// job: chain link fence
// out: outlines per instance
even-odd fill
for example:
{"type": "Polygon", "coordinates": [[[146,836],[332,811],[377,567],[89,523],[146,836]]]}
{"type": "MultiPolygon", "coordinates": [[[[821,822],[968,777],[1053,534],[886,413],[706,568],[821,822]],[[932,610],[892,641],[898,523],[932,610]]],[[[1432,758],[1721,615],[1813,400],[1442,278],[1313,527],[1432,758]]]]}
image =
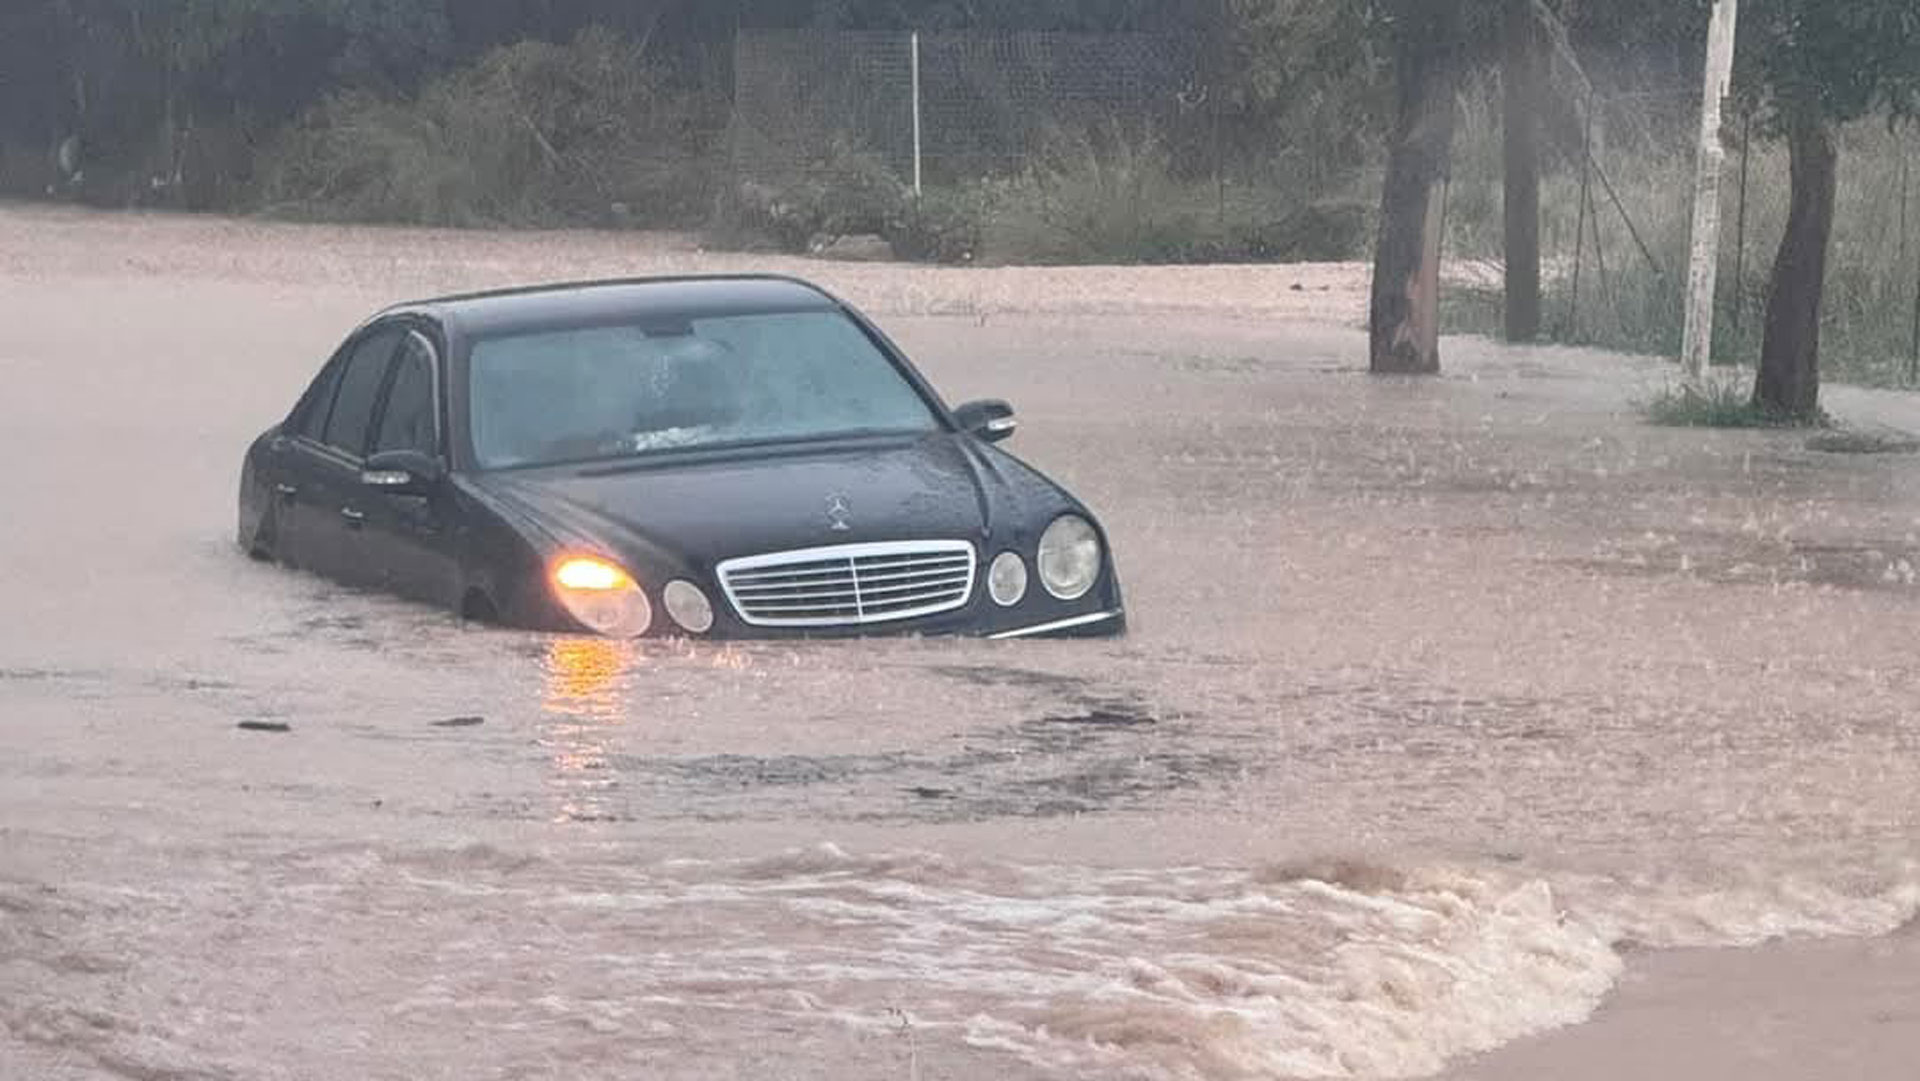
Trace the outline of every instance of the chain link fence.
{"type": "Polygon", "coordinates": [[[1024,33],[1020,34],[745,31],[735,41],[732,162],[735,178],[747,181],[830,175],[856,158],[877,162],[906,184],[943,185],[1020,172],[1058,141],[1082,138],[1106,124],[1147,132],[1172,125],[1198,101],[1199,42],[1181,37],[1121,34],[1024,33]]]}

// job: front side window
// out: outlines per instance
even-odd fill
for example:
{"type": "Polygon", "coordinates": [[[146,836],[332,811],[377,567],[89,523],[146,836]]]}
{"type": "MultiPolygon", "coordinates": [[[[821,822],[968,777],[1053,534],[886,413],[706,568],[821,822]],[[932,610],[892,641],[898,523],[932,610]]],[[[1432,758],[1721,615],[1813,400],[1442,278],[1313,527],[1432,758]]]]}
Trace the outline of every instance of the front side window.
{"type": "Polygon", "coordinates": [[[403,332],[394,329],[375,332],[356,345],[343,371],[331,413],[326,424],[323,440],[327,445],[356,457],[364,453],[376,402],[403,332]]]}
{"type": "Polygon", "coordinates": [[[400,450],[413,450],[432,455],[439,452],[436,426],[433,369],[433,354],[429,345],[416,334],[409,335],[402,348],[373,448],[375,453],[400,450]]]}
{"type": "Polygon", "coordinates": [[[840,312],[814,312],[726,316],[686,321],[551,331],[482,340],[473,347],[470,365],[473,439],[482,469],[610,459],[682,449],[789,442],[857,435],[922,433],[937,430],[937,420],[926,401],[860,328],[840,312]]]}

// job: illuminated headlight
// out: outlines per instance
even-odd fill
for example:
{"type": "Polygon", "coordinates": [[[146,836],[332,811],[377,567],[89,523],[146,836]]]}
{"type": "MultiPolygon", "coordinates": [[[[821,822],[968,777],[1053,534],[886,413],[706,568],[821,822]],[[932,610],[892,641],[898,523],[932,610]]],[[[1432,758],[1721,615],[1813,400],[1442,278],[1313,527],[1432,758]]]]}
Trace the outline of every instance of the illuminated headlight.
{"type": "Polygon", "coordinates": [[[989,592],[995,603],[1003,607],[1012,607],[1023,599],[1028,589],[1029,577],[1025,561],[1015,552],[1002,552],[991,564],[988,578],[989,592]]]}
{"type": "Polygon", "coordinates": [[[663,591],[664,604],[671,618],[682,629],[693,634],[706,634],[714,625],[714,613],[710,600],[700,588],[685,580],[676,580],[669,583],[663,591]]]}
{"type": "Polygon", "coordinates": [[[554,567],[552,576],[555,593],[569,613],[586,628],[610,638],[639,638],[650,628],[653,616],[651,605],[642,589],[624,569],[604,560],[588,557],[569,558],[554,567]]]}
{"type": "Polygon", "coordinates": [[[1066,601],[1075,600],[1085,595],[1092,589],[1100,574],[1103,557],[1099,536],[1091,523],[1076,515],[1068,514],[1056,519],[1044,533],[1039,544],[1037,564],[1042,584],[1053,597],[1066,601]]]}

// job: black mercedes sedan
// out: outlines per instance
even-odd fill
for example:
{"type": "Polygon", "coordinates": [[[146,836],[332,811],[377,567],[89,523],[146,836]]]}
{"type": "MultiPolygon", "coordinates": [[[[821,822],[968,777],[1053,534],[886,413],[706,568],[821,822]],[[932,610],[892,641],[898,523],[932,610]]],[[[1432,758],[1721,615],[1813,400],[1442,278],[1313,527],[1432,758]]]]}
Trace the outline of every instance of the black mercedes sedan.
{"type": "Polygon", "coordinates": [[[749,276],[571,284],[451,297],[397,306],[366,322],[332,357],[286,418],[247,451],[239,494],[238,543],[251,555],[448,608],[466,617],[533,629],[614,636],[778,637],[894,633],[1007,636],[1120,634],[1126,625],[1122,597],[1103,529],[1086,506],[1034,469],[995,446],[1016,430],[1012,409],[998,400],[949,408],[891,340],[851,307],[798,279],[749,276]]]}

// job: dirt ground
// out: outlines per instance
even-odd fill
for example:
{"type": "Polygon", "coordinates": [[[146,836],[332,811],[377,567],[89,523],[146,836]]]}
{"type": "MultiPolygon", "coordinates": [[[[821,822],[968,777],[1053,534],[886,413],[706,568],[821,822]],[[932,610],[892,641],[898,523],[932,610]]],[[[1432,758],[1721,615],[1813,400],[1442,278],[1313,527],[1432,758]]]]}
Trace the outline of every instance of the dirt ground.
{"type": "MultiPolygon", "coordinates": [[[[0,508],[0,1076],[35,1078],[1035,1078],[1903,1076],[1920,1049],[1910,931],[1920,900],[1920,456],[1825,453],[1802,433],[1662,431],[1642,424],[1633,405],[1670,377],[1657,360],[1450,339],[1443,378],[1383,381],[1364,374],[1363,267],[940,269],[704,254],[682,237],[348,229],[0,206],[0,508]],[[289,405],[336,342],[378,306],[419,295],[524,281],[737,270],[802,273],[876,314],[950,400],[1004,395],[1021,410],[1017,452],[1084,496],[1111,530],[1135,632],[1118,642],[629,646],[493,630],[244,560],[230,540],[239,453],[289,405]]],[[[1851,424],[1920,432],[1916,397],[1834,387],[1828,407],[1851,424]]]]}

